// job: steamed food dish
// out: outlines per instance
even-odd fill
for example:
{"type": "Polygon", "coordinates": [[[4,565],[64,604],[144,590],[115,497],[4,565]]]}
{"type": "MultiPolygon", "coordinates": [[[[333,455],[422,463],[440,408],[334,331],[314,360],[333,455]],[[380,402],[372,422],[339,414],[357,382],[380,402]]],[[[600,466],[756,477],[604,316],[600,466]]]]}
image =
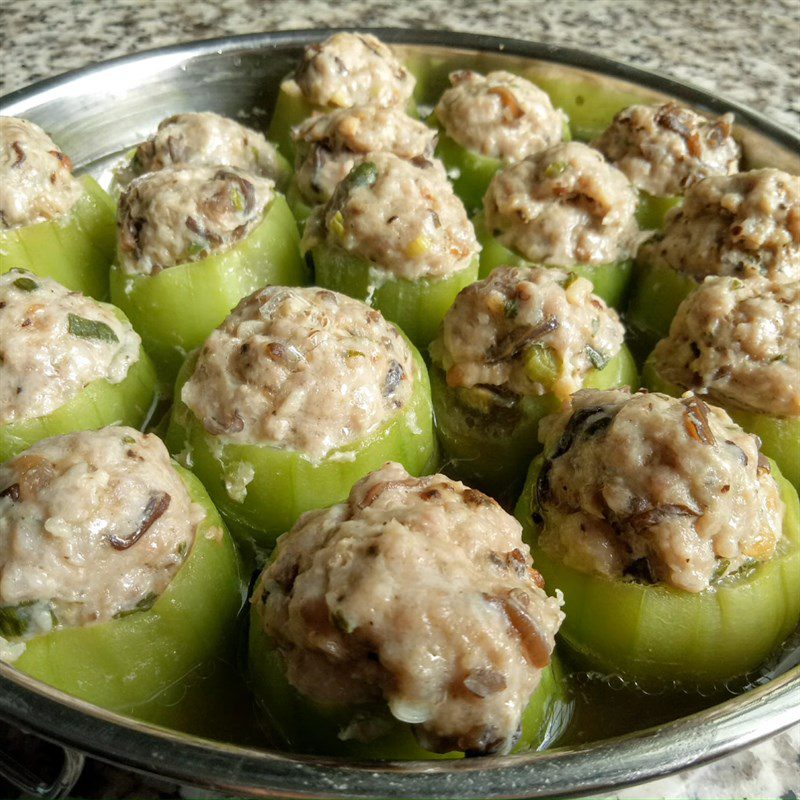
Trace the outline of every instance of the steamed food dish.
{"type": "Polygon", "coordinates": [[[390,463],[356,483],[345,503],[304,515],[279,543],[272,560],[261,575],[252,600],[250,668],[256,694],[287,739],[297,747],[394,758],[427,757],[425,752],[478,755],[509,753],[516,747],[540,744],[547,727],[546,701],[555,691],[551,663],[556,633],[563,619],[558,600],[546,594],[522,538],[519,524],[490,498],[440,474],[414,479],[399,465],[390,463]]]}
{"type": "Polygon", "coordinates": [[[73,176],[71,161],[40,127],[29,121],[11,117],[0,117],[0,274],[13,269],[24,269],[59,281],[69,288],[103,300],[108,292],[108,268],[113,259],[114,248],[113,202],[90,176],[73,176]]]}
{"type": "Polygon", "coordinates": [[[155,398],[156,378],[152,364],[141,346],[141,339],[119,310],[67,289],[53,280],[18,270],[12,270],[0,276],[0,460],[5,461],[40,439],[61,433],[99,427],[116,422],[138,426],[145,422],[155,398]]]}
{"type": "Polygon", "coordinates": [[[468,69],[449,74],[450,87],[444,91],[434,109],[432,120],[440,129],[437,154],[444,162],[452,177],[455,190],[469,209],[478,209],[492,175],[505,164],[522,160],[528,156],[559,143],[568,129],[565,115],[553,106],[548,95],[534,84],[518,75],[503,71],[490,72],[486,76],[468,69]]]}
{"type": "Polygon", "coordinates": [[[267,549],[304,511],[343,499],[353,482],[391,457],[402,462],[412,471],[421,472],[433,465],[436,455],[427,374],[419,354],[397,328],[363,303],[325,289],[269,286],[244,299],[186,363],[178,380],[168,444],[199,475],[235,532],[267,549]]]}
{"type": "Polygon", "coordinates": [[[445,453],[459,476],[498,492],[519,482],[538,447],[537,431],[540,418],[554,411],[584,384],[602,388],[636,383],[636,367],[623,343],[624,329],[616,312],[594,294],[589,280],[574,274],[547,268],[499,267],[487,278],[462,290],[445,317],[440,334],[431,345],[433,397],[439,431],[445,453]]]}

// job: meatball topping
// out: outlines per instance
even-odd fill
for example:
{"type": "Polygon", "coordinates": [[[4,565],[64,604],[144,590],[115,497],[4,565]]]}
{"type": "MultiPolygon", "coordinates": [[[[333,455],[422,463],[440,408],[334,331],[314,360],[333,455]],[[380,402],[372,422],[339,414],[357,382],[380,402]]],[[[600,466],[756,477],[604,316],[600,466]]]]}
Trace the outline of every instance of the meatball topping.
{"type": "Polygon", "coordinates": [[[637,188],[657,196],[680,195],[691,185],[710,175],[728,175],[737,173],[740,149],[732,135],[733,115],[727,114],[713,122],[671,101],[657,106],[634,105],[618,113],[609,127],[594,144],[637,188]]]}
{"type": "Polygon", "coordinates": [[[16,423],[48,414],[74,397],[89,383],[102,378],[114,384],[124,380],[131,365],[139,359],[141,341],[128,322],[121,321],[110,308],[78,293],[69,291],[59,283],[21,270],[12,270],[0,276],[0,425],[16,423]]]}
{"type": "Polygon", "coordinates": [[[388,153],[375,153],[368,160],[354,168],[339,185],[330,201],[324,206],[319,207],[306,226],[303,247],[307,250],[323,241],[371,262],[376,269],[392,277],[412,280],[443,277],[468,267],[480,249],[463,205],[453,191],[439,162],[420,160],[409,162],[388,153]]]}
{"type": "MultiPolygon", "coordinates": [[[[393,717],[410,724],[423,747],[438,752],[461,750],[474,755],[509,752],[518,738],[521,718],[554,648],[554,636],[563,618],[557,599],[546,596],[517,522],[492,499],[440,474],[414,479],[399,465],[390,463],[355,484],[346,503],[303,515],[293,529],[279,541],[276,556],[259,579],[253,600],[265,632],[276,642],[285,662],[289,682],[314,701],[350,705],[386,702],[393,717]]],[[[369,724],[361,732],[350,727],[340,735],[367,738],[369,724]]]]}
{"type": "Polygon", "coordinates": [[[776,280],[800,280],[800,178],[775,169],[763,169],[726,176],[713,176],[696,183],[687,190],[683,206],[669,213],[665,230],[644,246],[642,255],[647,259],[700,278],[710,275],[722,275],[742,277],[761,274],[776,280]]]}
{"type": "Polygon", "coordinates": [[[561,111],[554,109],[548,95],[532,83],[519,76],[503,71],[492,72],[484,75],[467,70],[450,73],[451,87],[443,93],[435,109],[436,116],[448,135],[460,145],[469,151],[508,162],[521,160],[530,155],[561,142],[565,118],[561,111]]]}
{"type": "Polygon", "coordinates": [[[321,43],[307,46],[295,74],[295,80],[307,101],[315,106],[325,108],[340,108],[358,105],[403,106],[410,100],[415,84],[414,78],[386,45],[372,35],[349,33],[337,33],[321,43]]]}
{"type": "Polygon", "coordinates": [[[660,341],[654,352],[655,366],[660,375],[683,387],[741,407],[779,416],[800,416],[800,281],[778,283],[759,277],[742,280],[726,277],[713,277],[708,279],[682,303],[672,323],[669,337],[660,341]]]}
{"type": "Polygon", "coordinates": [[[49,220],[68,213],[82,194],[83,190],[81,184],[72,174],[72,162],[54,143],[41,128],[29,121],[10,117],[0,117],[0,229],[16,228],[49,220]]]}
{"type": "Polygon", "coordinates": [[[80,626],[107,620],[150,607],[166,588],[192,548],[198,523],[203,519],[203,510],[193,504],[181,479],[172,466],[166,447],[155,435],[144,435],[128,427],[110,427],[97,431],[74,433],[41,441],[0,467],[0,618],[5,636],[28,636],[48,631],[52,627],[80,626]]]}
{"type": "Polygon", "coordinates": [[[261,222],[265,209],[274,196],[274,185],[271,180],[254,176],[232,167],[194,167],[190,168],[168,168],[136,178],[121,196],[118,213],[118,248],[120,265],[126,273],[152,275],[171,267],[200,260],[211,254],[229,249],[246,236],[261,222]]]}
{"type": "Polygon", "coordinates": [[[447,314],[439,338],[430,346],[433,360],[445,370],[448,385],[452,387],[477,387],[488,392],[499,390],[520,395],[541,395],[551,391],[562,401],[579,388],[590,369],[603,367],[621,348],[625,332],[616,313],[592,292],[592,285],[587,279],[550,268],[517,268],[503,267],[493,271],[489,277],[462,290],[447,314]]]}
{"type": "Polygon", "coordinates": [[[637,204],[636,192],[623,174],[604,160],[601,154],[584,144],[572,142],[554,146],[506,168],[495,175],[484,198],[487,227],[500,242],[531,262],[566,266],[576,264],[602,264],[626,259],[635,251],[639,236],[635,215],[637,204]]]}
{"type": "Polygon", "coordinates": [[[537,483],[538,504],[545,523],[538,543],[545,551],[577,570],[613,578],[663,583],[690,592],[700,592],[729,573],[773,555],[782,533],[783,506],[767,460],[760,455],[758,438],[746,433],[721,410],[688,393],[681,399],[645,392],[581,390],[573,396],[570,410],[545,418],[539,428],[546,458],[537,483]]]}
{"type": "Polygon", "coordinates": [[[397,329],[365,304],[334,292],[313,288],[267,287],[242,300],[224,323],[209,336],[201,351],[193,375],[183,388],[181,397],[209,433],[240,443],[272,445],[301,452],[313,459],[323,458],[332,449],[349,444],[377,429],[408,403],[417,374],[411,350],[397,329]]]}
{"type": "Polygon", "coordinates": [[[297,152],[295,176],[300,193],[306,201],[312,204],[324,203],[330,199],[337,184],[344,179],[353,167],[375,152],[390,152],[406,160],[421,159],[432,160],[437,133],[423,123],[410,117],[401,108],[387,108],[376,106],[358,106],[311,117],[292,130],[297,152]]]}
{"type": "Polygon", "coordinates": [[[132,178],[142,174],[177,166],[199,166],[216,167],[223,165],[234,167],[261,177],[269,178],[279,183],[285,178],[284,169],[279,162],[277,150],[261,133],[246,127],[231,119],[211,112],[177,114],[161,121],[155,134],[137,147],[128,171],[131,175],[123,176],[122,182],[126,183],[132,178]]]}

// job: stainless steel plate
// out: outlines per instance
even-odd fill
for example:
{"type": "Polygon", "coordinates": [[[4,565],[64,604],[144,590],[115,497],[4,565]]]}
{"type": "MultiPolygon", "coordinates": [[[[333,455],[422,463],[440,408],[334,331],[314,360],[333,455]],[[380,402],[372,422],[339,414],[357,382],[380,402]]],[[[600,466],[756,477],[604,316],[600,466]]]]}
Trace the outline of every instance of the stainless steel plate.
{"type": "MultiPolygon", "coordinates": [[[[365,798],[533,798],[581,794],[643,781],[706,761],[757,741],[800,720],[800,668],[788,658],[764,685],[707,710],[662,726],[596,743],[508,757],[449,762],[357,763],[227,745],[151,726],[107,712],[55,691],[0,662],[0,717],[21,728],[105,760],[187,784],[264,797],[365,798]]],[[[42,125],[81,168],[103,179],[120,156],[150,133],[164,116],[186,110],[211,110],[239,118],[256,127],[266,127],[280,79],[294,66],[304,45],[328,36],[329,30],[305,30],[232,37],[167,48],[109,62],[37,84],[0,99],[0,114],[24,116],[42,125]]],[[[532,77],[573,82],[590,102],[593,87],[620,92],[620,97],[675,98],[706,113],[734,112],[747,166],[773,165],[800,174],[800,138],[754,112],[677,81],[581,51],[508,39],[458,33],[377,29],[371,32],[397,45],[411,62],[424,65],[432,77],[422,102],[434,100],[449,69],[469,65],[482,71],[503,67],[532,77]]]]}

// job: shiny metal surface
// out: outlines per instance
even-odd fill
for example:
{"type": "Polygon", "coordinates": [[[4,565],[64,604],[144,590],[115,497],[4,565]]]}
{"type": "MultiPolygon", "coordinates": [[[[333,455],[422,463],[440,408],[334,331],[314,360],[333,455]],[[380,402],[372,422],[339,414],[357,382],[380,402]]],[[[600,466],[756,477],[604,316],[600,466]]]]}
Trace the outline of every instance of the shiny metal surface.
{"type": "MultiPolygon", "coordinates": [[[[659,727],[592,744],[507,757],[457,762],[357,763],[227,745],[154,727],[99,709],[44,686],[0,662],[0,718],[72,749],[131,768],[196,786],[263,797],[334,798],[524,798],[570,796],[639,782],[707,761],[747,745],[800,721],[800,666],[787,659],[764,685],[702,712],[659,727]]],[[[102,178],[123,153],[147,136],[164,116],[186,110],[212,110],[239,118],[256,127],[266,127],[280,78],[291,69],[305,44],[325,37],[331,31],[309,30],[262,34],[189,44],[119,59],[37,84],[0,100],[0,113],[29,117],[44,127],[80,167],[102,178]]],[[[751,111],[676,81],[583,52],[508,39],[456,33],[376,29],[373,33],[400,46],[408,58],[424,61],[436,76],[467,63],[478,69],[508,68],[534,77],[545,74],[583,81],[590,93],[592,84],[615,88],[647,98],[674,97],[705,112],[736,112],[737,130],[749,166],[772,165],[800,173],[800,138],[751,111]]],[[[430,100],[439,87],[429,86],[430,100]]]]}

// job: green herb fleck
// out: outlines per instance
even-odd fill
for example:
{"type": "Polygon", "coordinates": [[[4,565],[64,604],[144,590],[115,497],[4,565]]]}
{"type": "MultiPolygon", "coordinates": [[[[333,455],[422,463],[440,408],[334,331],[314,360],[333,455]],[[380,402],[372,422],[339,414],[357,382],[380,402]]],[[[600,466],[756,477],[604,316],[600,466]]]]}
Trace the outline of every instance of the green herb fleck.
{"type": "Polygon", "coordinates": [[[711,578],[712,583],[719,581],[727,575],[730,565],[730,560],[725,558],[720,558],[717,562],[711,578]]]}
{"type": "Polygon", "coordinates": [[[14,286],[22,291],[29,292],[36,290],[39,286],[36,282],[31,279],[27,277],[20,277],[13,281],[14,286]]]}
{"type": "Polygon", "coordinates": [[[195,242],[191,244],[187,249],[183,258],[189,260],[194,259],[202,254],[206,251],[206,242],[195,242]]]}
{"type": "Polygon", "coordinates": [[[364,353],[360,351],[352,349],[348,349],[346,355],[347,358],[364,357],[364,353]]]}
{"type": "Polygon", "coordinates": [[[562,285],[564,289],[568,289],[571,286],[578,280],[580,276],[574,272],[570,272],[567,277],[564,281],[562,285]]]}
{"type": "Polygon", "coordinates": [[[17,605],[0,607],[0,635],[8,639],[23,636],[30,632],[35,624],[35,617],[44,610],[48,610],[55,625],[56,619],[49,605],[40,601],[27,601],[17,605]]]}
{"type": "Polygon", "coordinates": [[[607,364],[610,358],[604,354],[587,345],[585,349],[587,355],[594,368],[601,371],[607,364]]]}
{"type": "Polygon", "coordinates": [[[235,209],[240,213],[244,211],[245,205],[244,198],[241,192],[238,187],[234,186],[231,189],[231,201],[235,209]]]}
{"type": "Polygon", "coordinates": [[[89,339],[95,339],[108,342],[119,342],[118,338],[112,329],[106,324],[100,321],[87,319],[72,313],[68,313],[68,329],[69,333],[77,337],[89,339]]]}
{"type": "Polygon", "coordinates": [[[567,163],[559,161],[555,161],[548,165],[545,170],[545,176],[548,178],[555,178],[561,175],[566,171],[568,167],[567,163]]]}
{"type": "Polygon", "coordinates": [[[336,628],[345,633],[349,634],[354,631],[356,626],[339,610],[337,610],[332,613],[332,621],[336,628]]]}
{"type": "Polygon", "coordinates": [[[519,311],[519,302],[515,299],[510,299],[505,302],[504,313],[505,317],[511,319],[515,318],[519,311]]]}
{"type": "Polygon", "coordinates": [[[371,186],[377,181],[378,171],[376,164],[368,161],[354,167],[346,177],[343,182],[346,192],[349,192],[356,188],[363,186],[371,186]]]}
{"type": "Polygon", "coordinates": [[[119,611],[113,615],[113,619],[120,619],[141,611],[147,611],[153,606],[158,598],[157,594],[150,592],[144,596],[131,608],[119,611]]]}

